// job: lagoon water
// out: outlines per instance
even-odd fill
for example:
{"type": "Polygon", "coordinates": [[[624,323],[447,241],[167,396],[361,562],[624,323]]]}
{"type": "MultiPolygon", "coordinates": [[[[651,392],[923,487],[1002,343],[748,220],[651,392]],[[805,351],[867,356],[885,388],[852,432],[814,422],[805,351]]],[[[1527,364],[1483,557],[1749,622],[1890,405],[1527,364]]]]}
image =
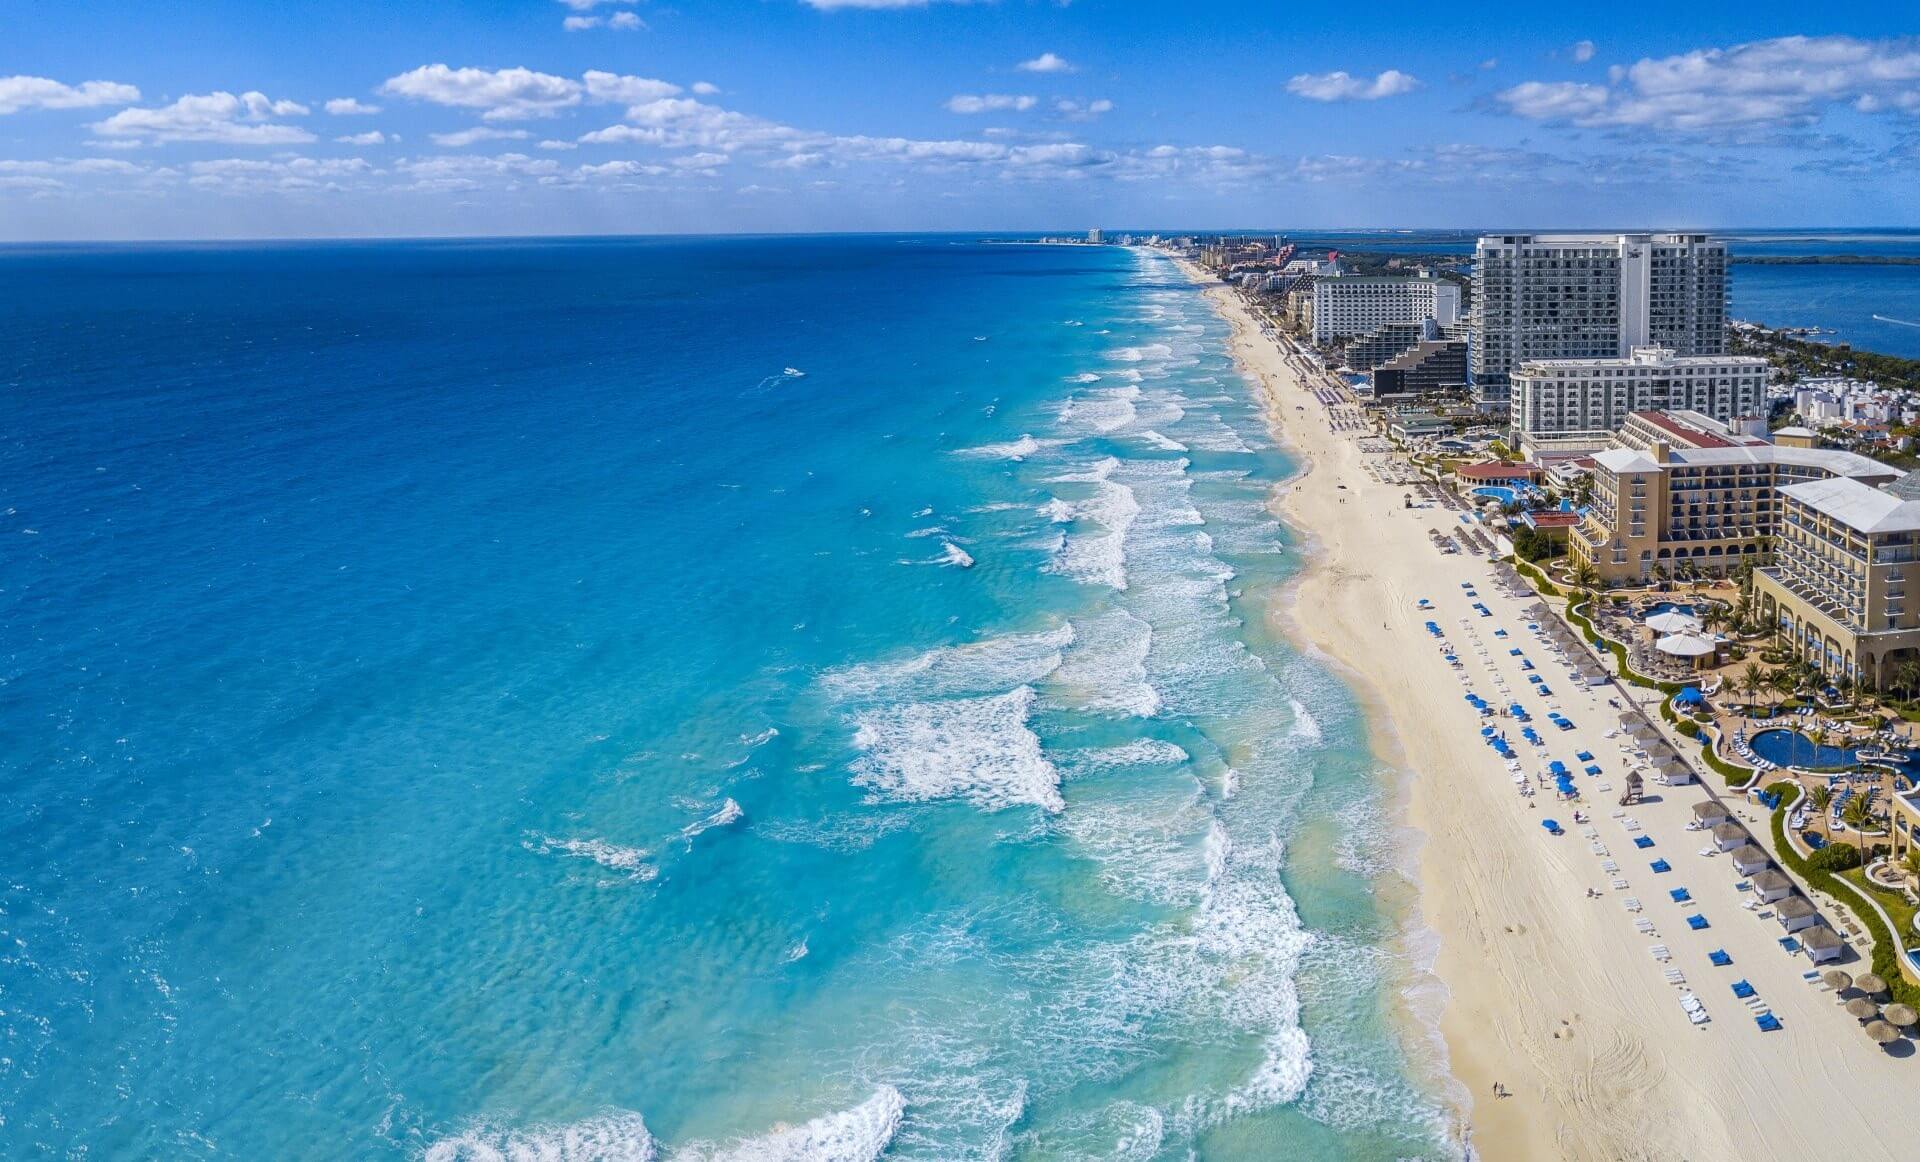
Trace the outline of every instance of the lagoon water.
{"type": "Polygon", "coordinates": [[[1443,1060],[1429,1029],[1383,774],[1341,682],[1267,629],[1299,555],[1264,503],[1288,470],[1223,349],[1223,326],[1167,261],[1119,250],[869,238],[6,250],[0,253],[0,344],[11,405],[0,425],[0,602],[8,637],[0,697],[0,1155],[211,1158],[1441,1158],[1454,1154],[1443,1060]]]}

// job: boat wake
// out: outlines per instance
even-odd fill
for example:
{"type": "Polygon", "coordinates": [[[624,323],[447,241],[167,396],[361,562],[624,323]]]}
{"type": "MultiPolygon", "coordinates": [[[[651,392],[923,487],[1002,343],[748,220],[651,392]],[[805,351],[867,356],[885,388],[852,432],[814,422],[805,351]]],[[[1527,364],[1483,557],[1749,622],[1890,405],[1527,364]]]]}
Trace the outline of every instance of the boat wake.
{"type": "Polygon", "coordinates": [[[1920,321],[1904,320],[1875,313],[1870,316],[1877,321],[1907,327],[1920,328],[1920,321]]]}

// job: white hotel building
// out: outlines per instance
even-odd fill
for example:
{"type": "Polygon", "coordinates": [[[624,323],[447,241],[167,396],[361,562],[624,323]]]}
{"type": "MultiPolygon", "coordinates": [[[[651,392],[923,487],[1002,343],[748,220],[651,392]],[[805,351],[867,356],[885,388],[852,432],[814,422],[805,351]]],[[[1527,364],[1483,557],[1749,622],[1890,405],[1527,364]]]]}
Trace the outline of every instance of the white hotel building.
{"type": "Polygon", "coordinates": [[[1511,375],[1511,421],[1528,455],[1587,452],[1606,446],[1631,413],[1641,411],[1692,411],[1723,423],[1765,414],[1768,362],[1758,356],[1680,355],[1665,347],[1637,347],[1625,358],[1545,359],[1523,362],[1511,375]]]}
{"type": "Polygon", "coordinates": [[[1702,234],[1508,234],[1483,236],[1477,243],[1474,269],[1472,369],[1477,397],[1486,406],[1505,404],[1510,375],[1528,360],[1627,358],[1636,347],[1661,346],[1682,356],[1718,355],[1726,351],[1728,254],[1725,244],[1702,234]]]}
{"type": "Polygon", "coordinates": [[[1312,287],[1313,340],[1317,345],[1366,335],[1389,323],[1419,323],[1431,318],[1446,328],[1460,322],[1460,286],[1440,279],[1360,276],[1321,277],[1312,287]]]}

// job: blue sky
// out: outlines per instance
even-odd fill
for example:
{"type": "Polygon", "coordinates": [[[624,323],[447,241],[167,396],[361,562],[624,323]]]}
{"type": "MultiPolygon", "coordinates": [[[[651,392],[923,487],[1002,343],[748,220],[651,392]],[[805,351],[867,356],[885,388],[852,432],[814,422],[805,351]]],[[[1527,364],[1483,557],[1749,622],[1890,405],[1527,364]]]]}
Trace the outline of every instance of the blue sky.
{"type": "Polygon", "coordinates": [[[1920,17],[1912,5],[1620,2],[1603,9],[1537,3],[1306,5],[1034,0],[470,0],[466,3],[250,2],[38,4],[0,1],[0,239],[856,230],[1020,230],[1145,227],[1920,225],[1920,17]]]}

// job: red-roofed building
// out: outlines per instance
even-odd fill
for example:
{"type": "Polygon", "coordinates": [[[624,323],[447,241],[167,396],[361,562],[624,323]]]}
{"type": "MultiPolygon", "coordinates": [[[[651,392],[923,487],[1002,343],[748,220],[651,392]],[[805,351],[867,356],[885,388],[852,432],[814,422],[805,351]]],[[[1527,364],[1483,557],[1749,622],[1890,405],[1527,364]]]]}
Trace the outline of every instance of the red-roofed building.
{"type": "Polygon", "coordinates": [[[1536,464],[1496,462],[1460,466],[1454,471],[1460,480],[1483,484],[1490,483],[1504,483],[1518,480],[1528,483],[1536,483],[1541,479],[1542,469],[1536,464]]]}

